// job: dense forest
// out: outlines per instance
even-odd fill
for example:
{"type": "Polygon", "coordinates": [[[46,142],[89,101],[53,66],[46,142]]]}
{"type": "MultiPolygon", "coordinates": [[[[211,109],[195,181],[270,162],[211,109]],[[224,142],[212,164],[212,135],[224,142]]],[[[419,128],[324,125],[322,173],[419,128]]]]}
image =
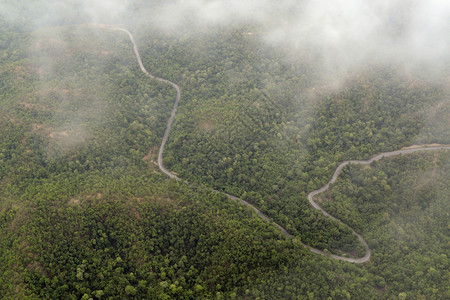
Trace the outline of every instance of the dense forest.
{"type": "MultiPolygon", "coordinates": [[[[443,79],[428,78],[425,71],[408,69],[399,64],[365,63],[336,86],[329,83],[314,55],[300,51],[289,61],[281,48],[268,46],[258,37],[265,29],[249,22],[217,27],[199,26],[194,34],[187,28],[178,31],[130,22],[125,24],[135,37],[145,67],[156,76],[176,82],[181,88],[181,101],[164,154],[164,165],[186,181],[174,181],[160,172],[156,163],[158,150],[175,97],[175,90],[169,85],[151,79],[140,71],[129,38],[123,33],[75,17],[33,24],[24,19],[0,19],[0,262],[0,294],[2,299],[211,299],[410,299],[449,299],[448,221],[450,160],[448,150],[403,155],[378,161],[368,166],[347,166],[334,185],[317,198],[323,208],[363,235],[372,249],[371,261],[358,265],[311,253],[302,243],[339,255],[361,257],[365,249],[347,227],[329,219],[309,205],[306,194],[326,184],[340,162],[351,159],[367,159],[381,152],[390,151],[414,144],[450,144],[448,87],[443,79]],[[293,235],[289,239],[276,226],[261,219],[254,211],[220,193],[211,192],[211,188],[235,195],[251,203],[293,235]]],[[[23,14],[42,14],[44,21],[52,16],[43,8],[34,11],[29,8],[23,14]]]]}
{"type": "MultiPolygon", "coordinates": [[[[347,167],[337,183],[322,196],[323,206],[326,210],[364,234],[374,252],[369,269],[371,273],[384,278],[385,282],[391,282],[398,289],[408,290],[413,294],[428,298],[448,296],[448,275],[449,263],[447,249],[450,240],[448,235],[449,187],[450,160],[448,151],[433,153],[413,154],[374,163],[372,167],[361,167],[353,166],[347,167]]],[[[387,296],[396,296],[389,289],[387,296]]]]}

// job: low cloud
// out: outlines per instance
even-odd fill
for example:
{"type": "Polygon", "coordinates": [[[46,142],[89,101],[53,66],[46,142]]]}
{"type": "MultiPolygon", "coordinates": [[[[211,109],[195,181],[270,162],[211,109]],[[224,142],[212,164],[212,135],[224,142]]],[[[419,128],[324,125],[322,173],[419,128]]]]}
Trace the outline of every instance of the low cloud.
{"type": "Polygon", "coordinates": [[[222,25],[242,22],[259,24],[264,30],[260,36],[267,43],[273,46],[286,47],[291,50],[315,51],[329,69],[344,70],[371,60],[378,60],[390,63],[399,63],[431,64],[433,68],[441,69],[448,61],[450,46],[450,31],[448,25],[450,18],[450,2],[437,0],[425,1],[402,1],[324,0],[313,0],[297,2],[289,1],[280,1],[275,4],[271,1],[223,1],[219,0],[213,1],[200,0],[186,1],[179,0],[164,4],[155,19],[157,25],[183,28],[190,23],[205,25],[222,25]]]}
{"type": "Polygon", "coordinates": [[[325,68],[344,71],[374,60],[383,62],[422,65],[438,71],[448,70],[450,43],[450,33],[448,20],[450,20],[450,2],[438,0],[380,0],[376,1],[356,0],[306,0],[302,1],[282,0],[277,2],[266,0],[181,0],[163,1],[77,0],[53,1],[43,0],[34,2],[5,0],[0,6],[1,15],[10,19],[22,19],[26,13],[35,15],[26,19],[38,26],[42,23],[63,23],[90,22],[124,24],[129,24],[137,31],[141,24],[149,24],[173,31],[199,33],[196,28],[201,27],[203,32],[208,27],[247,24],[255,24],[262,29],[258,35],[264,43],[276,47],[283,47],[288,54],[297,51],[313,51],[325,68]]]}

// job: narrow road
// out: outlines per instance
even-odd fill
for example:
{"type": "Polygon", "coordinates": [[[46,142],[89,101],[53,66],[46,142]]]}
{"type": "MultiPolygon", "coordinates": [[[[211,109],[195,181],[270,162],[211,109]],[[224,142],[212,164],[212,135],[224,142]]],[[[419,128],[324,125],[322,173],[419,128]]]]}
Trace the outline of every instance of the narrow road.
{"type": "MultiPolygon", "coordinates": [[[[387,152],[379,154],[368,160],[354,160],[346,161],[340,164],[335,171],[330,181],[324,186],[308,194],[308,199],[313,207],[321,211],[326,216],[350,228],[353,234],[365,245],[366,252],[363,258],[350,258],[326,253],[321,250],[314,248],[302,243],[305,248],[309,248],[312,252],[330,257],[334,259],[355,263],[363,263],[369,260],[371,255],[371,251],[367,243],[361,235],[357,233],[349,226],[325,211],[313,200],[314,196],[328,189],[335,181],[344,167],[349,164],[361,164],[366,165],[383,158],[388,157],[422,151],[450,149],[449,145],[435,145],[428,147],[424,145],[421,147],[387,152]]],[[[163,166],[163,156],[164,148],[168,138],[176,113],[181,96],[180,87],[175,83],[166,79],[157,77],[148,72],[143,65],[137,46],[132,35],[128,30],[121,28],[110,28],[114,30],[124,31],[129,37],[133,45],[133,49],[141,71],[151,78],[170,85],[175,89],[177,93],[170,117],[167,122],[167,126],[162,140],[158,155],[158,165],[161,171],[170,177],[178,181],[183,180],[169,171],[163,166]]],[[[224,194],[230,199],[235,200],[251,208],[264,220],[271,222],[270,218],[264,214],[257,208],[248,202],[230,194],[224,194]]],[[[282,226],[272,221],[275,226],[279,228],[283,235],[289,238],[292,237],[282,226]]],[[[222,193],[213,189],[208,189],[214,192],[222,193]]]]}
{"type": "Polygon", "coordinates": [[[177,180],[177,181],[181,180],[181,179],[167,170],[163,165],[163,156],[164,148],[168,138],[176,113],[181,96],[180,87],[175,83],[165,79],[154,76],[145,69],[142,62],[137,46],[135,42],[132,34],[127,30],[123,28],[110,28],[113,30],[117,30],[125,32],[129,37],[133,45],[133,49],[139,65],[142,72],[152,79],[155,79],[159,81],[164,83],[169,84],[175,89],[177,94],[175,100],[171,113],[170,117],[167,122],[167,126],[164,134],[158,154],[158,165],[161,171],[170,177],[177,180]]]}
{"type": "MultiPolygon", "coordinates": [[[[313,199],[316,195],[321,193],[328,189],[332,183],[334,183],[338,177],[344,167],[349,164],[358,164],[367,165],[384,158],[403,154],[407,154],[420,151],[428,151],[437,150],[450,149],[450,146],[444,145],[436,145],[438,146],[422,147],[402,150],[398,150],[390,152],[381,153],[372,158],[368,160],[353,160],[342,162],[336,169],[331,179],[327,184],[320,188],[308,194],[308,199],[311,205],[315,208],[321,211],[326,216],[346,226],[351,229],[352,233],[364,244],[366,252],[364,257],[360,258],[348,258],[335,255],[331,255],[333,258],[345,261],[357,263],[361,263],[365,262],[369,260],[371,255],[371,251],[367,243],[361,235],[357,233],[349,226],[337,218],[331,215],[320,207],[313,199]]],[[[312,252],[319,253],[316,251],[322,252],[319,254],[324,254],[322,251],[315,249],[311,249],[312,252]]]]}

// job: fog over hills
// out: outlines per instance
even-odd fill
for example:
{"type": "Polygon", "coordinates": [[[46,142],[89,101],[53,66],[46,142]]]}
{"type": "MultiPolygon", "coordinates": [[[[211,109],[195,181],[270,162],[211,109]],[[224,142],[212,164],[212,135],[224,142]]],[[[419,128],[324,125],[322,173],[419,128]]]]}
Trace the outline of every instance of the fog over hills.
{"type": "Polygon", "coordinates": [[[149,26],[153,28],[157,27],[184,36],[204,34],[211,30],[233,26],[250,25],[257,32],[248,32],[265,45],[277,48],[285,53],[285,62],[297,62],[299,57],[304,56],[314,60],[315,66],[321,75],[329,84],[339,87],[348,75],[365,68],[369,65],[389,65],[402,69],[408,74],[420,74],[420,78],[437,80],[450,91],[450,32],[448,22],[450,18],[450,2],[437,0],[393,0],[365,1],[361,0],[313,1],[299,1],[285,0],[277,1],[203,0],[139,1],[99,0],[95,1],[83,0],[72,0],[58,1],[40,0],[31,2],[6,0],[0,3],[0,13],[3,18],[34,28],[51,24],[69,24],[96,23],[122,25],[137,33],[149,26]]]}
{"type": "Polygon", "coordinates": [[[447,299],[449,270],[448,243],[450,117],[450,2],[441,0],[167,0],[0,0],[0,262],[0,299],[40,298],[85,299],[95,298],[194,299],[329,299],[447,299]]]}
{"type": "Polygon", "coordinates": [[[165,29],[169,28],[184,33],[198,34],[198,28],[244,24],[256,24],[263,28],[257,35],[270,45],[284,47],[288,51],[307,51],[312,48],[317,51],[323,63],[330,69],[343,71],[369,61],[379,60],[390,63],[401,63],[409,65],[426,65],[431,71],[448,71],[450,40],[450,32],[448,25],[450,14],[450,4],[446,1],[432,0],[428,1],[414,0],[403,1],[397,0],[364,1],[360,0],[314,1],[295,1],[289,0],[275,1],[204,0],[152,1],[148,3],[139,1],[100,0],[94,1],[82,0],[52,1],[38,0],[31,4],[25,1],[3,1],[0,5],[2,17],[23,21],[38,26],[44,23],[86,22],[126,24],[137,32],[142,24],[151,24],[165,29]]]}
{"type": "MultiPolygon", "coordinates": [[[[31,4],[27,1],[6,1],[0,2],[0,14],[5,18],[34,29],[51,24],[55,25],[89,23],[113,24],[124,26],[139,36],[148,28],[159,28],[163,31],[186,38],[195,37],[226,28],[244,26],[253,39],[257,40],[259,45],[277,49],[284,63],[295,65],[305,60],[313,63],[315,76],[319,81],[318,86],[337,89],[348,83],[352,76],[375,66],[388,66],[398,71],[399,76],[433,82],[442,88],[445,94],[441,107],[448,115],[450,94],[450,34],[448,22],[450,18],[450,2],[437,0],[379,1],[346,0],[328,1],[295,1],[289,0],[275,1],[206,0],[174,1],[91,1],[87,0],[55,1],[38,0],[31,4]]],[[[430,111],[428,123],[437,122],[448,128],[442,111],[430,111]],[[436,118],[436,113],[442,114],[436,118]]],[[[438,128],[435,123],[428,127],[438,128]]],[[[39,35],[39,31],[35,31],[33,35],[39,35]]]]}

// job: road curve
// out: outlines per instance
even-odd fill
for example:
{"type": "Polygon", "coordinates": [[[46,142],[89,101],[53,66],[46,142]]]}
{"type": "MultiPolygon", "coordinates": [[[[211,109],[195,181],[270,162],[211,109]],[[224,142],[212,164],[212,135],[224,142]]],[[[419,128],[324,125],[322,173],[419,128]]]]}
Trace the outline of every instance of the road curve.
{"type": "Polygon", "coordinates": [[[169,118],[167,122],[167,126],[162,140],[158,154],[158,165],[161,171],[170,177],[179,181],[181,179],[166,169],[163,164],[163,156],[164,148],[168,138],[176,113],[181,96],[180,87],[175,83],[165,79],[154,76],[146,70],[143,64],[136,44],[134,40],[133,36],[127,29],[121,28],[110,28],[113,30],[118,30],[126,33],[129,37],[132,43],[134,52],[139,65],[142,72],[152,79],[155,79],[161,82],[171,85],[176,91],[176,96],[174,104],[169,118]]]}
{"type": "MultiPolygon", "coordinates": [[[[353,234],[364,244],[366,251],[365,256],[360,258],[349,258],[327,253],[321,250],[314,248],[302,243],[303,246],[314,253],[328,256],[334,259],[355,263],[362,263],[368,261],[371,255],[371,251],[367,243],[361,235],[357,233],[349,226],[325,211],[313,200],[314,196],[328,189],[335,181],[344,167],[349,164],[361,164],[366,165],[383,158],[388,157],[422,151],[450,149],[450,146],[444,145],[435,145],[428,147],[424,146],[415,148],[382,153],[368,160],[354,160],[346,161],[340,164],[335,171],[330,181],[322,187],[308,194],[308,199],[313,207],[321,211],[326,216],[350,228],[353,234]]],[[[116,30],[124,32],[128,35],[133,45],[133,50],[141,70],[145,74],[150,78],[170,85],[175,89],[177,94],[175,100],[160,147],[158,155],[158,165],[161,171],[170,177],[178,181],[183,180],[167,170],[163,165],[163,156],[164,148],[168,138],[176,113],[181,96],[180,87],[175,83],[166,79],[157,77],[148,72],[143,65],[137,46],[131,33],[127,30],[123,28],[109,28],[112,30],[116,30]]],[[[273,223],[281,232],[285,236],[289,238],[293,236],[282,226],[272,221],[256,207],[248,202],[235,196],[224,193],[230,199],[238,201],[254,210],[262,219],[273,223]]],[[[214,192],[222,193],[213,189],[208,189],[214,192]]]]}
{"type": "MultiPolygon", "coordinates": [[[[337,218],[331,215],[320,207],[313,199],[316,195],[321,193],[328,189],[332,183],[336,180],[344,167],[349,164],[358,164],[367,165],[384,158],[403,154],[407,154],[420,151],[426,151],[437,150],[450,149],[450,146],[444,145],[436,145],[438,146],[422,147],[414,148],[410,149],[398,150],[390,152],[381,153],[372,158],[368,160],[351,160],[343,162],[337,167],[331,179],[327,184],[320,188],[308,194],[308,199],[311,205],[315,208],[321,211],[326,216],[346,226],[351,229],[352,233],[364,244],[366,252],[364,257],[360,258],[348,258],[335,255],[331,255],[333,258],[350,262],[358,263],[362,263],[368,261],[371,255],[371,251],[367,243],[361,235],[357,233],[349,226],[337,218]]],[[[316,248],[315,250],[310,251],[316,252],[316,248]]]]}

